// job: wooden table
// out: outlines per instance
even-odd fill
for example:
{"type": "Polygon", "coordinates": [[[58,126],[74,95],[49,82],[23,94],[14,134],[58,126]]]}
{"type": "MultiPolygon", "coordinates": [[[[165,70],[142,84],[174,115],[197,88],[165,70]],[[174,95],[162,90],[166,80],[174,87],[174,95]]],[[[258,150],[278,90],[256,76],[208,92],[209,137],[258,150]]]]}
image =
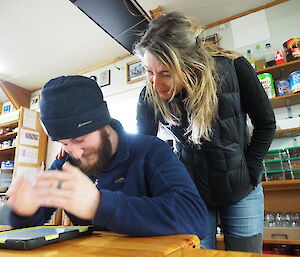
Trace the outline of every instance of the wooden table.
{"type": "MultiPolygon", "coordinates": [[[[162,257],[166,256],[169,257],[273,257],[276,255],[266,255],[250,253],[235,252],[229,251],[209,250],[199,249],[199,240],[197,236],[193,235],[177,235],[153,237],[131,237],[110,232],[94,232],[93,234],[57,243],[50,244],[36,249],[24,251],[0,249],[0,257],[72,257],[76,256],[85,257],[162,257]]],[[[7,226],[0,226],[0,230],[5,230],[11,228],[7,226]]]]}
{"type": "Polygon", "coordinates": [[[72,257],[76,256],[87,257],[103,256],[108,257],[133,256],[142,257],[163,257],[182,248],[192,248],[194,247],[199,248],[200,242],[197,236],[193,235],[178,235],[149,237],[131,237],[110,232],[102,232],[93,232],[92,234],[73,239],[47,245],[36,249],[24,251],[14,250],[0,249],[0,257],[49,257],[72,257]]]}
{"type": "MultiPolygon", "coordinates": [[[[278,255],[260,254],[250,253],[240,252],[228,251],[212,250],[196,249],[186,248],[182,248],[169,254],[168,257],[271,257],[278,256],[278,255]]],[[[282,257],[287,256],[285,257],[290,257],[286,255],[280,255],[282,257]]]]}

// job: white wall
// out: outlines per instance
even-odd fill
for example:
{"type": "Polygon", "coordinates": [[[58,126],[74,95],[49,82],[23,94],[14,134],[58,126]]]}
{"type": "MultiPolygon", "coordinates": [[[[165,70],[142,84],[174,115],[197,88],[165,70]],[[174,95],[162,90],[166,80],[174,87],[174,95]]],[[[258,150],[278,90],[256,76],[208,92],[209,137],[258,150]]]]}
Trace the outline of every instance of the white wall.
{"type": "Polygon", "coordinates": [[[106,100],[110,97],[124,93],[126,93],[130,91],[136,91],[133,89],[141,89],[143,86],[145,82],[143,81],[136,82],[134,83],[128,84],[126,80],[126,64],[132,61],[138,59],[134,56],[130,57],[122,60],[106,66],[92,71],[81,74],[81,75],[88,76],[88,77],[92,75],[96,76],[98,78],[100,73],[107,70],[111,70],[111,81],[110,85],[101,88],[103,92],[104,96],[106,100]]]}
{"type": "Polygon", "coordinates": [[[140,81],[132,83],[127,83],[126,72],[127,67],[127,63],[138,59],[134,56],[125,59],[98,69],[82,74],[83,75],[88,77],[93,75],[98,78],[100,73],[109,69],[111,72],[111,81],[110,85],[101,88],[104,96],[104,98],[107,102],[110,113],[112,117],[120,121],[123,125],[126,131],[133,133],[137,132],[136,131],[136,123],[135,119],[136,111],[136,106],[138,99],[139,94],[141,90],[145,84],[145,80],[140,81]]]}
{"type": "MultiPolygon", "coordinates": [[[[135,118],[136,104],[140,90],[144,87],[145,81],[140,81],[129,85],[126,80],[126,64],[138,58],[133,56],[98,69],[81,74],[88,77],[93,75],[99,78],[99,74],[103,71],[110,69],[111,73],[111,84],[102,88],[104,97],[108,104],[112,117],[121,121],[126,129],[130,132],[134,132],[133,126],[127,126],[126,124],[135,124],[135,118]]],[[[271,7],[265,10],[266,16],[270,31],[271,39],[261,42],[256,42],[263,44],[270,42],[274,48],[281,47],[284,42],[290,38],[295,37],[300,37],[299,15],[300,5],[300,0],[290,0],[290,1],[271,7]]],[[[230,22],[223,25],[215,27],[205,31],[205,35],[217,34],[223,38],[220,42],[220,46],[229,49],[233,49],[233,39],[231,31],[230,22]]],[[[300,145],[299,137],[295,138],[289,138],[275,139],[271,146],[272,149],[300,145]]],[[[47,167],[49,167],[60,147],[58,143],[54,143],[49,140],[47,158],[47,167]]],[[[291,115],[286,108],[280,108],[275,111],[276,119],[282,119],[287,118],[291,115]]],[[[299,117],[300,113],[300,105],[291,107],[291,112],[293,117],[299,117]]],[[[244,53],[249,49],[254,50],[254,44],[239,49],[235,49],[244,53]]],[[[40,90],[33,92],[32,97],[40,92],[40,90]]]]}
{"type": "MultiPolygon", "coordinates": [[[[283,49],[283,43],[289,39],[296,37],[300,37],[300,31],[299,20],[300,0],[290,0],[284,3],[265,9],[266,17],[270,32],[270,39],[259,42],[240,48],[236,49],[242,53],[246,53],[247,49],[251,49],[252,53],[256,44],[260,44],[263,46],[267,43],[271,43],[274,48],[275,49],[279,48],[283,49]]],[[[226,23],[212,28],[205,31],[206,36],[214,34],[218,34],[222,38],[220,42],[220,46],[227,49],[234,49],[234,45],[231,27],[230,21],[226,23]]]]}

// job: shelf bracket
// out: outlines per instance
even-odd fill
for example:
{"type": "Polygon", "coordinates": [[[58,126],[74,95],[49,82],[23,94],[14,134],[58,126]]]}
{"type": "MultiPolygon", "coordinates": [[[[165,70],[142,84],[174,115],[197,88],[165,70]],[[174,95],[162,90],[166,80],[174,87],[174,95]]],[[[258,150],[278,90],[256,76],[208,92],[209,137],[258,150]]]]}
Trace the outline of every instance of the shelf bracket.
{"type": "Polygon", "coordinates": [[[292,118],[291,103],[291,99],[289,98],[284,99],[286,100],[286,105],[288,114],[288,118],[292,118]]]}

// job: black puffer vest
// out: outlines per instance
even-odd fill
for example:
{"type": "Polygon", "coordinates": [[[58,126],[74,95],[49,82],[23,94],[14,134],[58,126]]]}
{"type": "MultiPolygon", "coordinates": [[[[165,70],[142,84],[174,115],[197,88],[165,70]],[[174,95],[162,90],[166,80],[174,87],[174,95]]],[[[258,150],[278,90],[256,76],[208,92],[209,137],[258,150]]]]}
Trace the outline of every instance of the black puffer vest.
{"type": "MultiPolygon", "coordinates": [[[[195,146],[188,143],[182,136],[186,127],[186,122],[182,122],[183,126],[172,126],[170,129],[177,140],[176,147],[177,153],[188,169],[201,195],[207,204],[213,206],[224,206],[229,205],[238,201],[244,197],[253,189],[253,177],[250,176],[245,158],[248,140],[248,130],[246,124],[246,113],[242,110],[240,98],[240,91],[234,65],[234,61],[227,58],[218,57],[216,58],[219,76],[218,80],[218,113],[213,123],[213,135],[210,142],[204,142],[199,146],[195,146]]],[[[254,180],[259,181],[257,176],[254,180]]]]}

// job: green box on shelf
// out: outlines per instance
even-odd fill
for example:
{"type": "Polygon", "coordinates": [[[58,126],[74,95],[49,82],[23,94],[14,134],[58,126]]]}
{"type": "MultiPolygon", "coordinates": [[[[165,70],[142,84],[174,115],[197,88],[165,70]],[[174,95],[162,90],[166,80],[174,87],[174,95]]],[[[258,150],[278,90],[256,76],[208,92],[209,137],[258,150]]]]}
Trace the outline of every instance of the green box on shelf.
{"type": "Polygon", "coordinates": [[[268,170],[270,171],[265,171],[264,170],[263,175],[265,179],[265,181],[272,181],[281,180],[285,180],[285,170],[268,170]]]}
{"type": "Polygon", "coordinates": [[[286,151],[286,152],[289,158],[298,157],[300,157],[300,146],[295,146],[297,147],[291,147],[283,149],[286,151]]]}
{"type": "Polygon", "coordinates": [[[285,153],[284,149],[272,149],[274,150],[269,150],[266,155],[264,159],[265,161],[274,160],[282,159],[286,157],[286,151],[285,153]]]}

